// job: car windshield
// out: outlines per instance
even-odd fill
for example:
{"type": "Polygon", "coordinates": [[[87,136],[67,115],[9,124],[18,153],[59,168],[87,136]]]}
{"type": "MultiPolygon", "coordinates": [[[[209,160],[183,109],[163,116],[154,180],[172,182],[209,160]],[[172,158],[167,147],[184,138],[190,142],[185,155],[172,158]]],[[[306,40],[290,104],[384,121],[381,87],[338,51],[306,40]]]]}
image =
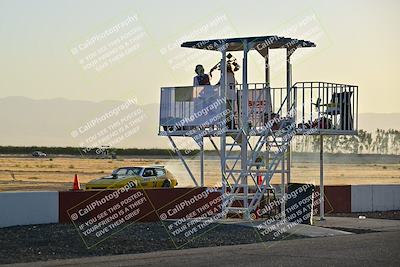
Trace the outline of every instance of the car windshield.
{"type": "Polygon", "coordinates": [[[127,168],[119,168],[113,171],[112,174],[112,175],[123,176],[128,176],[139,175],[142,168],[138,167],[131,167],[127,168]]]}

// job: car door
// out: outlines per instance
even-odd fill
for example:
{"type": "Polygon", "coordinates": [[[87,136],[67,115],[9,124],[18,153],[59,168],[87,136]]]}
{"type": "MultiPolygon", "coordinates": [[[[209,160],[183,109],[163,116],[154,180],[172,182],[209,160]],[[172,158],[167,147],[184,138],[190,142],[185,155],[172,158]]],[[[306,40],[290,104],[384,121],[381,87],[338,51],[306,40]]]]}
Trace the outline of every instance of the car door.
{"type": "Polygon", "coordinates": [[[165,169],[161,168],[157,168],[156,171],[157,179],[156,183],[156,187],[162,187],[162,186],[164,182],[166,177],[166,173],[165,169]]]}
{"type": "Polygon", "coordinates": [[[156,186],[156,177],[157,179],[156,173],[154,168],[145,168],[142,175],[143,179],[142,183],[142,187],[147,187],[145,188],[154,187],[156,186]]]}

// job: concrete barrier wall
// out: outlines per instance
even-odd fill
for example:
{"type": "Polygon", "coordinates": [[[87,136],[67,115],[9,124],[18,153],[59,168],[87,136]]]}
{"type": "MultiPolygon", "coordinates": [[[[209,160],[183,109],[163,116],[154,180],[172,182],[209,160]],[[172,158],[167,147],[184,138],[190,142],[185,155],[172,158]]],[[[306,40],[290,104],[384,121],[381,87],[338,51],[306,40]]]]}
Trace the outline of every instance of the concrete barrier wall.
{"type": "Polygon", "coordinates": [[[39,224],[56,223],[58,222],[59,206],[58,199],[58,192],[2,192],[0,195],[0,227],[5,227],[19,225],[39,224]]]}
{"type": "MultiPolygon", "coordinates": [[[[0,193],[0,227],[5,227],[19,225],[57,223],[69,223],[71,221],[66,211],[100,192],[70,192],[6,192],[0,193]]],[[[362,212],[377,211],[400,210],[400,185],[345,185],[341,186],[325,186],[325,213],[348,212],[362,212]]],[[[206,188],[177,188],[173,189],[154,189],[146,190],[146,196],[152,204],[151,211],[140,221],[152,221],[159,220],[157,213],[166,213],[176,205],[206,190],[206,188]]],[[[209,201],[219,197],[221,194],[216,192],[209,195],[207,198],[197,202],[189,209],[184,210],[191,211],[199,207],[209,201]]],[[[172,219],[176,219],[180,217],[184,217],[186,213],[179,212],[168,218],[172,219]]],[[[316,187],[316,193],[320,189],[316,187]]]]}
{"type": "Polygon", "coordinates": [[[351,211],[354,212],[366,212],[371,211],[373,210],[372,205],[372,186],[370,185],[355,185],[351,187],[351,196],[352,200],[351,205],[351,211]]]}
{"type": "Polygon", "coordinates": [[[351,211],[354,212],[381,211],[400,210],[400,185],[355,185],[351,187],[351,211]]]}
{"type": "MultiPolygon", "coordinates": [[[[178,188],[170,189],[166,188],[148,189],[143,190],[137,189],[130,190],[122,196],[109,201],[102,207],[90,212],[90,217],[96,217],[101,212],[130,197],[138,192],[142,192],[147,201],[140,208],[140,213],[132,221],[160,221],[159,214],[165,214],[169,215],[164,219],[177,219],[182,218],[211,201],[216,200],[214,207],[209,206],[211,209],[221,204],[220,199],[221,194],[217,192],[208,193],[204,199],[201,194],[209,189],[204,188],[178,188]],[[186,201],[192,200],[197,196],[201,196],[183,209],[175,212],[172,211],[176,206],[181,204],[186,201]]],[[[71,223],[70,214],[79,214],[79,210],[83,208],[88,204],[94,201],[102,199],[105,196],[115,191],[112,190],[106,190],[102,191],[89,191],[73,192],[69,191],[63,192],[59,192],[59,223],[71,223]]]]}

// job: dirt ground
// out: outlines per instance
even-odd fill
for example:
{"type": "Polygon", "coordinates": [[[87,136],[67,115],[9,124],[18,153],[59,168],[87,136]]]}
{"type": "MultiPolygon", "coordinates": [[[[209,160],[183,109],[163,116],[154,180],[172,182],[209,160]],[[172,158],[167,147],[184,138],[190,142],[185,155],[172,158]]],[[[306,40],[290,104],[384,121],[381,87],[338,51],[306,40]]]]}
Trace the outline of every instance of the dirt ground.
{"type": "Polygon", "coordinates": [[[275,238],[272,232],[266,235],[261,235],[254,229],[236,225],[232,225],[212,224],[205,228],[203,233],[197,233],[189,238],[173,238],[165,226],[158,222],[152,223],[134,223],[117,232],[97,245],[88,249],[83,242],[74,226],[70,224],[57,224],[22,226],[9,227],[0,229],[0,264],[36,261],[41,261],[53,259],[74,258],[81,257],[139,253],[177,249],[221,246],[252,243],[294,239],[302,237],[296,235],[284,233],[275,238]]]}
{"type": "MultiPolygon", "coordinates": [[[[59,259],[126,254],[130,254],[203,247],[214,247],[264,242],[264,248],[269,250],[276,245],[275,241],[285,240],[306,239],[308,238],[299,234],[292,234],[285,232],[276,235],[274,231],[264,235],[254,228],[242,226],[235,224],[210,224],[200,231],[188,237],[182,235],[174,236],[167,226],[172,222],[154,222],[132,223],[128,225],[123,225],[114,232],[106,239],[89,248],[85,244],[77,229],[71,224],[51,224],[7,227],[0,229],[0,264],[24,262],[43,261],[59,259]]],[[[336,227],[329,228],[355,233],[350,239],[358,238],[358,234],[378,233],[374,230],[360,228],[336,227]]],[[[400,219],[398,211],[387,212],[363,213],[368,218],[376,217],[391,219],[400,219]]],[[[371,244],[384,242],[382,238],[376,237],[373,241],[367,242],[371,244]]],[[[325,244],[329,244],[333,237],[325,237],[325,244]]],[[[343,241],[342,245],[331,247],[333,252],[347,242],[343,241]]],[[[358,214],[342,214],[344,216],[358,216],[358,214]]],[[[363,249],[366,244],[360,243],[363,249]]],[[[321,238],[312,238],[316,241],[321,238]]],[[[242,255],[254,255],[246,253],[242,255]]],[[[392,231],[392,235],[397,233],[392,231]]]]}
{"type": "MultiPolygon", "coordinates": [[[[19,190],[23,191],[52,190],[68,190],[72,185],[74,174],[78,174],[79,179],[82,184],[110,173],[113,169],[124,166],[149,165],[157,164],[166,166],[178,179],[179,187],[186,187],[193,186],[192,181],[180,161],[176,159],[156,158],[121,158],[116,160],[73,157],[64,157],[40,158],[9,156],[3,155],[0,159],[0,191],[10,191],[19,190]]],[[[346,162],[346,164],[334,163],[326,163],[324,167],[325,185],[356,184],[400,184],[400,163],[376,164],[370,163],[356,163],[346,162]]],[[[319,184],[319,162],[294,162],[292,168],[292,182],[319,184]]],[[[220,185],[220,165],[217,159],[206,159],[205,164],[205,178],[207,186],[220,185]]],[[[199,177],[199,160],[189,160],[188,164],[194,171],[194,176],[199,177]]],[[[275,175],[271,183],[280,183],[280,175],[275,175]]]]}

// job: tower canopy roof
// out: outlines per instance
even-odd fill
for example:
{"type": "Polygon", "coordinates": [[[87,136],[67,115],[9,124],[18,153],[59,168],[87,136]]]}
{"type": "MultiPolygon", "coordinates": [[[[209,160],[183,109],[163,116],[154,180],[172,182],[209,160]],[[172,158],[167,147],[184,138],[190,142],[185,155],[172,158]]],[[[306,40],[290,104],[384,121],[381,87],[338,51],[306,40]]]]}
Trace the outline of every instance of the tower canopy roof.
{"type": "Polygon", "coordinates": [[[249,45],[249,49],[253,49],[258,51],[262,56],[265,56],[267,52],[267,48],[272,49],[287,48],[291,49],[295,48],[310,47],[316,47],[315,43],[309,41],[290,38],[273,35],[269,36],[249,37],[218,39],[204,40],[184,42],[181,46],[184,47],[200,49],[211,50],[222,50],[225,44],[226,51],[242,51],[244,46],[244,42],[247,41],[249,45]]]}

